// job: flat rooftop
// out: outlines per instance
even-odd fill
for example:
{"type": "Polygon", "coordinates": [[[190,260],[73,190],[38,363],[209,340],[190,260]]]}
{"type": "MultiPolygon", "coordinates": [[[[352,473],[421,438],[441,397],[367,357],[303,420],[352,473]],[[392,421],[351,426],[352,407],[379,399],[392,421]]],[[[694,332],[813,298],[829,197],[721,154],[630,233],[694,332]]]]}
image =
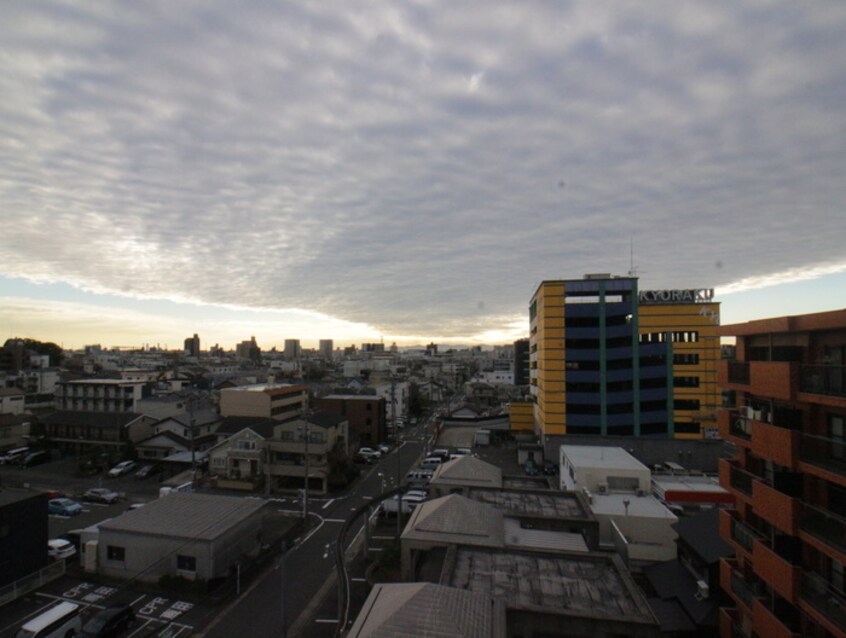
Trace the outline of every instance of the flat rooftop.
{"type": "Polygon", "coordinates": [[[647,605],[619,560],[611,556],[575,554],[559,555],[542,553],[503,551],[462,546],[457,548],[454,561],[446,563],[444,569],[452,572],[443,575],[441,582],[447,585],[504,599],[508,608],[613,620],[654,623],[654,619],[647,605]]]}
{"type": "Polygon", "coordinates": [[[669,509],[656,498],[650,495],[638,496],[631,494],[593,494],[591,506],[595,515],[621,516],[629,516],[646,518],[665,519],[675,522],[677,518],[669,509]]]}
{"type": "Polygon", "coordinates": [[[562,519],[578,519],[591,518],[590,513],[585,511],[579,499],[573,493],[557,491],[499,490],[471,488],[465,493],[469,498],[485,503],[509,514],[517,516],[562,519]]]}
{"type": "Polygon", "coordinates": [[[241,386],[237,386],[232,388],[225,388],[220,392],[232,392],[236,391],[245,392],[267,392],[277,390],[299,389],[304,388],[304,386],[293,384],[266,384],[253,384],[241,386]]]}
{"type": "Polygon", "coordinates": [[[646,466],[636,459],[622,447],[600,446],[561,445],[561,454],[567,457],[574,468],[605,468],[610,469],[649,470],[646,466]]]}

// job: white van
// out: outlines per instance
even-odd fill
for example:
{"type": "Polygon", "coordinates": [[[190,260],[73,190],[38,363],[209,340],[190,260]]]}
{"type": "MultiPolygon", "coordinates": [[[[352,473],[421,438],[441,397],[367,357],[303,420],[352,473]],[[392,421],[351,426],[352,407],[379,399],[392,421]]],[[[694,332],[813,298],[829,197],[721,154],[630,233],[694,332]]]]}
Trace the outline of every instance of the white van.
{"type": "Polygon", "coordinates": [[[0,454],[0,464],[14,464],[24,459],[30,451],[28,447],[20,447],[18,448],[12,449],[0,454]]]}
{"type": "Polygon", "coordinates": [[[82,629],[82,623],[80,613],[80,605],[68,602],[62,602],[24,624],[20,630],[15,634],[15,638],[64,638],[78,634],[82,629]]]}

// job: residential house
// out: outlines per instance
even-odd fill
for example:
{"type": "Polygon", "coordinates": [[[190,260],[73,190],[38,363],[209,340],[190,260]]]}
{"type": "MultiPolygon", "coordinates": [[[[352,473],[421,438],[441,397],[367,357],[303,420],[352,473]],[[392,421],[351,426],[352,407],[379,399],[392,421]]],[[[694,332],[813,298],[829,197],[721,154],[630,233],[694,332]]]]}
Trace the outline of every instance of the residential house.
{"type": "Polygon", "coordinates": [[[305,418],[294,419],[274,426],[272,439],[266,442],[269,451],[266,472],[270,490],[289,489],[303,487],[307,475],[309,489],[324,494],[328,491],[334,453],[338,459],[349,456],[349,422],[347,418],[334,412],[324,410],[312,414],[305,418]]]}

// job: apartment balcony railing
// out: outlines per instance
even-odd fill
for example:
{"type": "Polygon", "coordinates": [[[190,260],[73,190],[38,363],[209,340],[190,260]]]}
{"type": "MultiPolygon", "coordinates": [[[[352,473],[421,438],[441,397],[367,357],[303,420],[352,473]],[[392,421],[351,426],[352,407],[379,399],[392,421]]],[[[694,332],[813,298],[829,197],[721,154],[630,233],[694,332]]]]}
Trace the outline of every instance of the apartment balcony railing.
{"type": "Polygon", "coordinates": [[[800,530],[804,531],[829,545],[841,553],[846,553],[846,518],[828,510],[810,504],[802,504],[800,518],[800,530]]]}
{"type": "Polygon", "coordinates": [[[825,617],[834,627],[842,628],[846,626],[846,595],[821,576],[812,572],[804,572],[803,577],[802,598],[825,617]]]}
{"type": "Polygon", "coordinates": [[[733,518],[731,524],[731,538],[744,549],[751,554],[753,549],[754,540],[764,541],[764,536],[738,519],[733,518]]]}
{"type": "Polygon", "coordinates": [[[756,476],[752,486],[752,500],[757,514],[772,525],[786,533],[792,535],[797,534],[802,483],[800,474],[789,472],[781,472],[775,474],[770,482],[756,476]]]}
{"type": "Polygon", "coordinates": [[[752,430],[751,421],[745,417],[741,416],[739,412],[735,412],[731,414],[730,419],[729,431],[732,435],[743,439],[750,440],[752,435],[752,430]]]}
{"type": "Polygon", "coordinates": [[[788,361],[753,361],[749,362],[731,361],[721,361],[718,370],[718,377],[730,386],[739,386],[728,390],[741,390],[762,397],[767,397],[779,400],[792,400],[795,390],[799,388],[799,364],[788,361]]]}
{"type": "Polygon", "coordinates": [[[799,545],[793,537],[778,537],[772,541],[768,539],[760,539],[755,542],[752,552],[752,562],[755,573],[785,600],[795,604],[801,578],[801,569],[798,564],[801,552],[799,545]]]}
{"type": "Polygon", "coordinates": [[[753,490],[753,483],[757,478],[755,475],[740,468],[732,466],[730,469],[730,487],[748,496],[752,496],[753,490]]]}
{"type": "Polygon", "coordinates": [[[745,580],[740,572],[732,570],[730,581],[731,585],[731,590],[734,595],[740,602],[744,604],[747,609],[751,610],[756,596],[754,590],[745,580]]]}
{"type": "Polygon", "coordinates": [[[846,443],[841,439],[835,439],[803,433],[800,444],[800,460],[809,464],[837,473],[846,473],[846,443]]]}
{"type": "Polygon", "coordinates": [[[840,397],[846,397],[846,366],[832,365],[801,365],[800,387],[801,391],[813,394],[840,397]]]}

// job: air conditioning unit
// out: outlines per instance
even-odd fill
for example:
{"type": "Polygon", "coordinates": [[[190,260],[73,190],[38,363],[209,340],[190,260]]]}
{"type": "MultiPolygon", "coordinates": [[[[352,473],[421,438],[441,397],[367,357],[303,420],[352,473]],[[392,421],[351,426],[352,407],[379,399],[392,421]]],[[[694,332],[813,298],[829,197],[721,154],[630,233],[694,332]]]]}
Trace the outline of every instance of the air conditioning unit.
{"type": "Polygon", "coordinates": [[[606,483],[599,483],[598,486],[598,493],[603,494],[609,493],[608,492],[608,484],[606,483]]]}
{"type": "Polygon", "coordinates": [[[708,599],[710,591],[709,586],[707,582],[703,580],[697,580],[697,588],[696,599],[701,600],[708,599]]]}

